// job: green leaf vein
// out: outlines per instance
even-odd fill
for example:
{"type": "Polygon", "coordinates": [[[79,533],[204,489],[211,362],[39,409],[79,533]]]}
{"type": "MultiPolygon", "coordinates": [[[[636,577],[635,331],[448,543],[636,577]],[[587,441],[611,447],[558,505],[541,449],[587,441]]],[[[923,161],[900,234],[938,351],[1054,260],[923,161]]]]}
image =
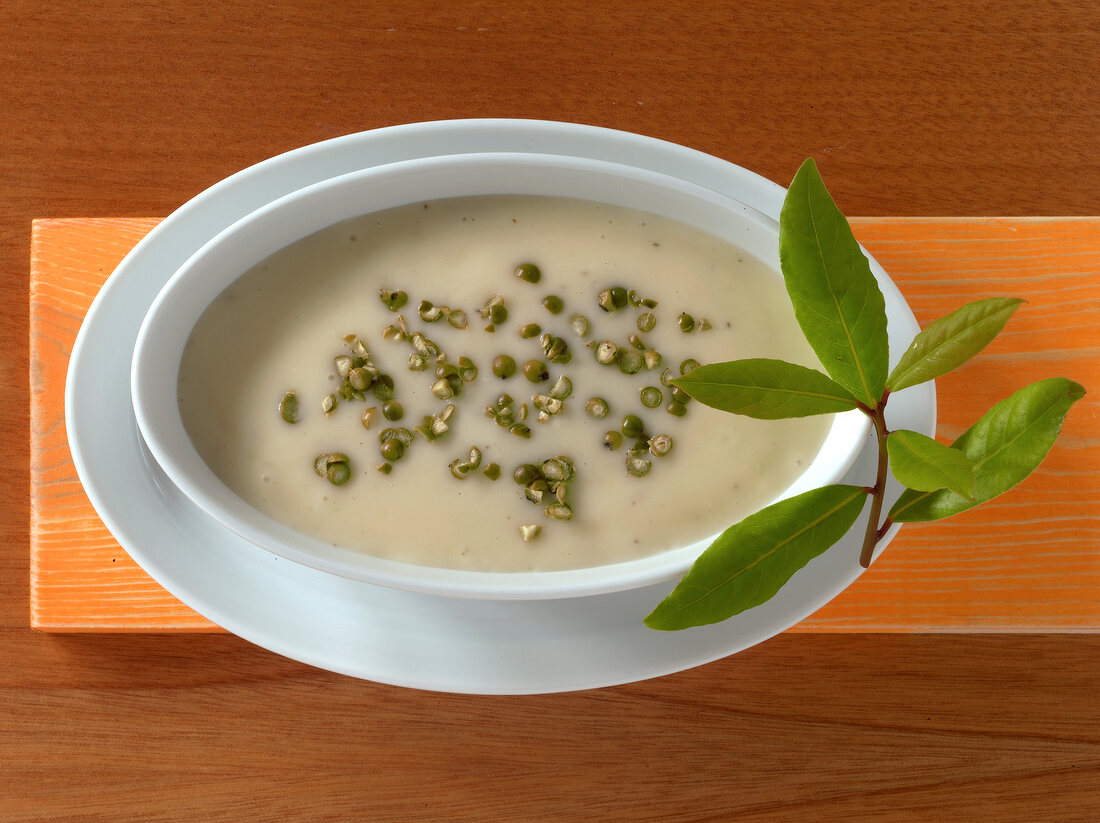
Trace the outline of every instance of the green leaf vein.
{"type": "MultiPolygon", "coordinates": [[[[700,601],[729,585],[735,586],[739,577],[748,572],[780,550],[784,550],[788,553],[787,562],[789,562],[790,543],[807,532],[814,532],[819,525],[861,495],[867,494],[863,489],[858,489],[841,502],[820,514],[814,519],[778,543],[771,549],[762,553],[751,563],[709,588],[703,590],[695,599],[686,602],[669,613],[674,614],[681,612],[695,605],[700,601]]],[[[780,517],[763,521],[762,525],[770,527],[788,517],[780,517]]],[[[757,577],[757,589],[763,583],[763,577],[757,577]]]]}
{"type": "MultiPolygon", "coordinates": [[[[844,332],[848,347],[853,353],[857,352],[855,341],[839,300],[829,271],[829,267],[825,257],[818,226],[818,222],[812,198],[807,187],[807,202],[814,233],[813,239],[837,314],[840,320],[840,324],[844,332]]],[[[873,402],[873,393],[870,389],[861,357],[856,354],[854,360],[863,390],[864,397],[873,402]]],[[[834,227],[834,237],[832,247],[836,247],[840,240],[840,225],[838,221],[834,227]]],[[[866,294],[857,316],[861,316],[866,306],[866,294]]]]}

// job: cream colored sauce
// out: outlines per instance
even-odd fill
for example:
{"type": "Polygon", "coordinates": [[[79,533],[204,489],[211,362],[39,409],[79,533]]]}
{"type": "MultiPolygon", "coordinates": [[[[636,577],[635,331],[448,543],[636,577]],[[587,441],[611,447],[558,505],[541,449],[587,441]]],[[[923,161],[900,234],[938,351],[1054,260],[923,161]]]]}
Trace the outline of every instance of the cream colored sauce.
{"type": "Polygon", "coordinates": [[[813,365],[813,354],[801,337],[779,275],[732,245],[687,226],[648,214],[587,202],[535,197],[483,197],[419,204],[348,221],[290,245],[239,279],[210,306],[195,328],[181,363],[179,399],[184,425],[204,460],[233,491],[269,516],[311,536],[370,554],[440,567],[503,571],[584,567],[626,560],[713,535],[768,502],[801,473],[823,440],[832,416],[761,422],[716,411],[692,401],[684,418],[641,406],[639,388],[659,384],[659,371],[690,356],[704,363],[751,357],[772,357],[813,365]],[[396,319],[377,297],[381,287],[407,290],[406,321],[440,344],[452,363],[465,354],[477,364],[480,374],[461,394],[448,436],[429,444],[418,437],[388,476],[381,473],[377,433],[383,426],[413,426],[444,405],[428,391],[435,372],[409,372],[410,345],[382,340],[381,330],[396,319]],[[566,366],[551,365],[551,381],[564,371],[575,385],[564,412],[545,425],[530,418],[531,440],[514,437],[483,414],[502,390],[527,403],[537,388],[518,375],[506,381],[492,376],[491,361],[498,354],[543,359],[538,338],[522,340],[517,329],[529,321],[567,340],[574,357],[566,366]],[[642,337],[665,357],[661,368],[631,376],[599,363],[569,327],[569,316],[580,311],[592,322],[591,338],[625,342],[639,311],[628,308],[608,315],[595,304],[598,291],[619,284],[659,301],[657,328],[642,337]],[[362,335],[377,366],[393,376],[406,416],[398,423],[383,421],[379,401],[345,402],[326,420],[320,400],[339,386],[332,365],[347,332],[362,335]],[[550,521],[510,477],[515,466],[562,454],[574,458],[578,474],[568,497],[576,516],[569,522],[550,521]],[[609,452],[602,439],[628,412],[640,415],[650,434],[669,433],[675,446],[644,478],[627,476],[623,450],[609,452]],[[503,469],[494,483],[477,472],[459,482],[447,468],[474,444],[503,469]],[[335,450],[350,456],[354,476],[345,486],[335,486],[313,473],[314,456],[335,450]],[[420,321],[415,309],[422,299],[465,310],[471,322],[465,331],[420,321]],[[505,296],[509,319],[492,335],[477,311],[496,292],[505,296]],[[299,423],[287,425],[275,410],[280,397],[293,388],[302,403],[299,423]],[[711,321],[713,329],[684,335],[675,322],[681,310],[711,321]],[[513,277],[514,266],[527,260],[540,265],[543,279],[535,286],[513,277]],[[609,401],[613,413],[601,421],[586,415],[583,403],[595,394],[609,401]],[[566,310],[554,317],[540,303],[548,293],[563,297],[566,310]],[[519,537],[519,526],[543,524],[542,535],[528,544],[519,537]],[[361,411],[370,404],[380,408],[369,432],[360,424],[361,411]]]}

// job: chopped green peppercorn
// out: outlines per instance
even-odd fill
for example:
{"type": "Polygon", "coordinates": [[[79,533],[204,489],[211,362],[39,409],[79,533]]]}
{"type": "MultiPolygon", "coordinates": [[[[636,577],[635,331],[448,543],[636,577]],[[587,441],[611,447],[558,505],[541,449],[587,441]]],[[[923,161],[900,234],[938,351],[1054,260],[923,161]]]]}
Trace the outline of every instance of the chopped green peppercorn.
{"type": "Polygon", "coordinates": [[[643,363],[643,358],[641,353],[634,348],[621,348],[618,352],[618,365],[621,372],[632,375],[637,373],[641,370],[643,363]]]}
{"type": "Polygon", "coordinates": [[[603,398],[597,397],[592,397],[586,403],[585,408],[587,413],[591,416],[598,419],[608,416],[609,412],[609,404],[603,398]]]}
{"type": "Polygon", "coordinates": [[[384,305],[392,312],[396,312],[406,304],[408,299],[407,294],[402,290],[391,291],[386,289],[379,289],[379,296],[384,305]]]}
{"type": "Polygon", "coordinates": [[[296,393],[289,390],[279,402],[278,407],[280,415],[285,422],[292,424],[296,423],[298,414],[299,405],[296,393]]]}

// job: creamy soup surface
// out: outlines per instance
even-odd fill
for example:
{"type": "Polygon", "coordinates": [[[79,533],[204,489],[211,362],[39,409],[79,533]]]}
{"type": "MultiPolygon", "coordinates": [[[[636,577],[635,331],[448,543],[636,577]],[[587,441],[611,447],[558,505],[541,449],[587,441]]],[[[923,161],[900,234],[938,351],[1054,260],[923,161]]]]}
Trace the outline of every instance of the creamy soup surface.
{"type": "Polygon", "coordinates": [[[344,222],[290,245],[245,274],[216,299],[199,321],[184,352],[178,383],[181,418],[200,455],[228,487],[261,511],[296,530],[340,546],[411,563],[470,570],[517,571],[577,568],[628,560],[712,536],[770,501],[804,470],[826,436],[833,416],[763,422],[715,411],[691,400],[683,418],[666,412],[671,393],[658,377],[689,357],[703,363],[753,357],[779,358],[812,366],[815,358],[799,332],[779,274],[734,246],[678,222],[605,204],[546,197],[488,196],[416,204],[344,222]],[[412,428],[447,404],[431,393],[435,370],[409,371],[410,342],[385,340],[381,331],[398,316],[439,345],[452,364],[467,356],[479,368],[476,379],[462,386],[446,435],[430,443],[419,435],[385,475],[377,434],[388,426],[412,428]],[[340,399],[330,416],[322,412],[322,400],[340,386],[333,357],[349,353],[343,335],[358,334],[369,348],[371,361],[394,380],[395,399],[405,407],[402,420],[389,422],[369,389],[365,401],[340,399]],[[567,491],[572,520],[548,518],[512,478],[515,467],[560,455],[571,458],[577,472],[567,491]],[[617,430],[627,413],[641,417],[647,435],[668,434],[674,447],[663,457],[646,456],[652,470],[640,478],[626,472],[626,444],[613,452],[604,445],[606,431],[617,430]],[[530,322],[566,341],[573,358],[566,364],[549,363],[549,381],[534,385],[519,372],[506,380],[493,375],[492,360],[503,353],[518,361],[546,360],[539,337],[523,339],[518,330],[530,322]],[[663,357],[660,367],[630,375],[598,362],[586,342],[608,340],[625,347],[632,332],[663,357]],[[617,285],[657,301],[655,329],[641,334],[635,324],[644,309],[628,306],[608,314],[596,304],[599,292],[617,285]],[[529,440],[513,435],[484,413],[503,391],[528,407],[529,440]],[[543,424],[536,419],[531,397],[547,391],[561,373],[574,385],[562,411],[543,424]],[[467,312],[467,329],[422,321],[416,309],[422,300],[467,312]],[[339,487],[314,472],[317,454],[347,454],[352,477],[339,487]],[[478,311],[495,295],[502,294],[509,316],[490,333],[478,311]],[[459,480],[448,469],[452,461],[467,458],[471,445],[482,450],[481,467],[459,480]],[[289,424],[280,417],[278,401],[292,389],[299,399],[298,423],[289,424]],[[406,291],[408,303],[395,314],[378,297],[380,288],[406,291]],[[659,387],[664,397],[658,408],[643,407],[638,393],[646,386],[659,387]],[[525,261],[540,267],[541,281],[527,284],[512,272],[525,261]],[[605,398],[611,413],[601,420],[585,412],[587,399],[605,398]],[[591,322],[587,339],[570,329],[570,318],[580,312],[591,322]],[[565,308],[555,316],[541,303],[550,294],[561,298],[565,308]],[[683,311],[695,318],[696,328],[685,334],[676,322],[683,311]],[[480,472],[494,461],[502,474],[495,482],[480,472]],[[519,528],[540,525],[538,537],[525,542],[519,528]],[[361,421],[365,407],[377,407],[368,430],[361,421]]]}

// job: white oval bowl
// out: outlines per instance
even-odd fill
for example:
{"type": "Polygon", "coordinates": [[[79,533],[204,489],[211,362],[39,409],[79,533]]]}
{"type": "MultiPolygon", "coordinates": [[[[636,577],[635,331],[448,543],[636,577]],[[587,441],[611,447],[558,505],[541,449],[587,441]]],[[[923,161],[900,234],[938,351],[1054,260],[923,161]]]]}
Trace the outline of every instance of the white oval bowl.
{"type": "MultiPolygon", "coordinates": [[[[535,154],[483,153],[428,158],[388,164],[333,178],[285,196],[239,220],[206,243],[176,271],[154,301],[139,331],[132,364],[131,385],[137,425],[154,459],[178,488],[208,515],[243,538],[279,556],[329,573],[384,586],[441,595],[488,599],[547,599],[593,595],[645,586],[682,575],[716,535],[631,561],[577,569],[529,572],[474,572],[404,563],[336,546],[303,534],[264,515],[227,487],[202,460],[185,430],[176,400],[178,375],[184,347],[196,322],[214,299],[239,276],[285,246],[345,219],[413,203],[454,197],[495,194],[547,195],[589,200],[642,210],[691,225],[740,247],[778,271],[778,223],[748,206],[693,183],[642,169],[603,161],[535,154]]],[[[870,425],[860,412],[837,414],[824,442],[804,473],[775,497],[776,501],[841,479],[867,440],[870,425]]]]}

